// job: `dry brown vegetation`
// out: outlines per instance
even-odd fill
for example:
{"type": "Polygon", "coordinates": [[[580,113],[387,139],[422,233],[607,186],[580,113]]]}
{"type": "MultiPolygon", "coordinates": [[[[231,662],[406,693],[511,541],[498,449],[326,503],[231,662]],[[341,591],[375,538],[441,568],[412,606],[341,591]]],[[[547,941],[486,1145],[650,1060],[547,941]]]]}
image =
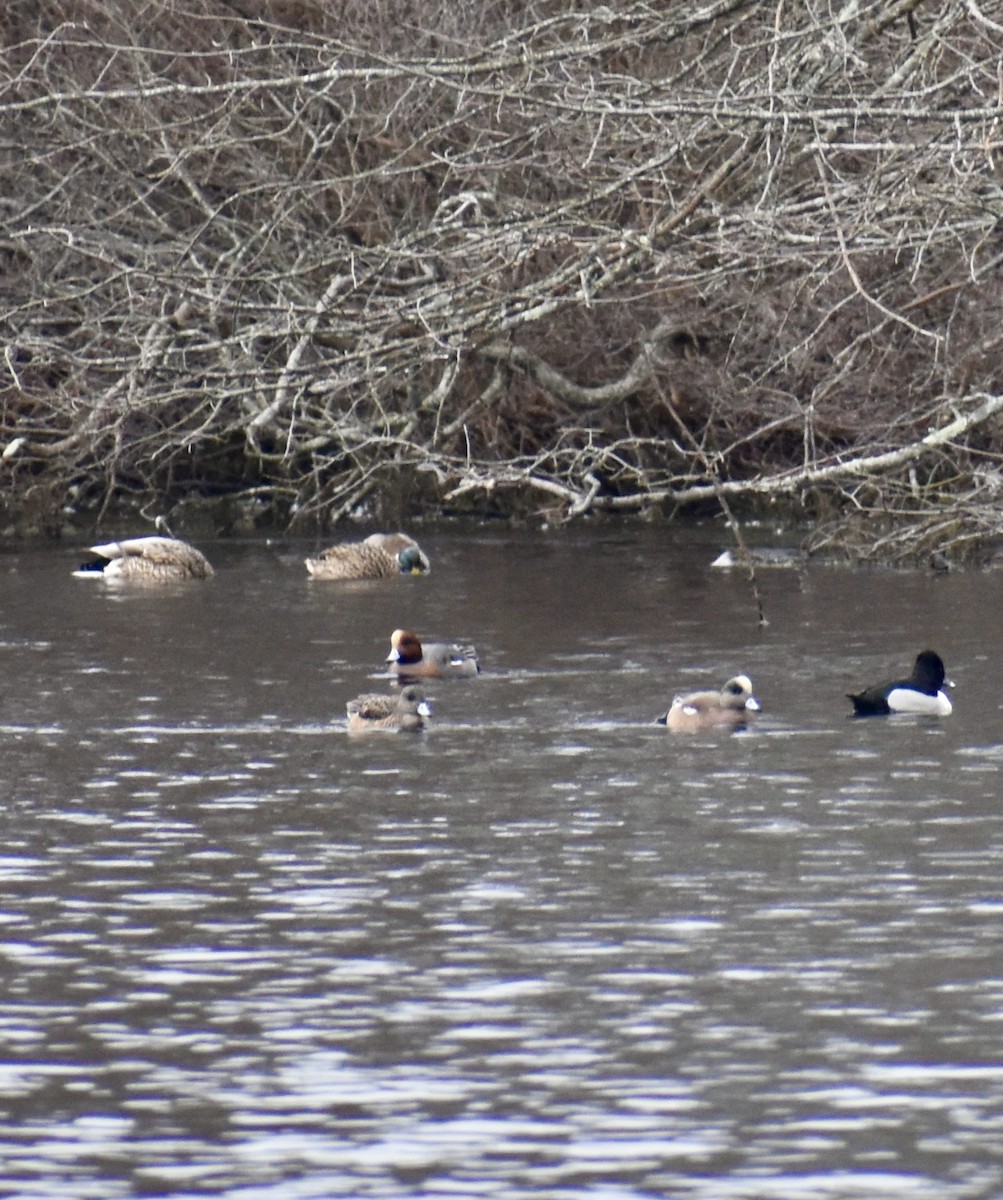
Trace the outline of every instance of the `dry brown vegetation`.
{"type": "Polygon", "coordinates": [[[1003,398],[1003,111],[997,6],[916,0],[582,4],[511,0],[476,4],[189,0],[137,6],[128,0],[8,0],[0,19],[0,120],[3,124],[2,473],[12,514],[54,530],[68,508],[97,515],[132,501],[182,509],[211,502],[219,520],[316,526],[361,513],[548,511],[551,516],[782,501],[826,519],[817,536],[897,558],[937,548],[960,554],[997,533],[1003,398]]]}

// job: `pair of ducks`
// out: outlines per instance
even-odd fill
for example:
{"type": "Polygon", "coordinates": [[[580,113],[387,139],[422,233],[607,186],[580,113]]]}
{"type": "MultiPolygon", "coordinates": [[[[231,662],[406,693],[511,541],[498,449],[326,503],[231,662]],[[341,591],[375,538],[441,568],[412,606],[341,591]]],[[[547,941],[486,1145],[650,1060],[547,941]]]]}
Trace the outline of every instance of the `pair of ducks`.
{"type": "MultiPolygon", "coordinates": [[[[191,579],[206,579],[213,575],[213,567],[202,553],[184,541],[169,536],[151,535],[90,547],[96,558],[82,565],[75,573],[79,577],[154,583],[191,579]]],[[[312,578],[327,580],[352,580],[384,578],[398,574],[420,574],[430,571],[430,561],[412,537],[399,532],[374,534],[359,542],[336,545],[305,561],[308,572],[312,578]]]]}
{"type": "Polygon", "coordinates": [[[397,695],[369,694],[358,697],[347,704],[349,732],[380,731],[418,732],[423,728],[425,718],[431,715],[431,709],[420,687],[407,681],[424,678],[469,678],[479,673],[480,668],[474,647],[444,643],[423,643],[412,631],[397,629],[391,635],[391,649],[387,659],[390,673],[406,684],[397,695]]]}
{"type": "MultiPolygon", "coordinates": [[[[909,678],[876,684],[846,696],[854,706],[854,716],[860,717],[906,713],[947,717],[952,711],[952,703],[943,689],[954,685],[947,681],[943,661],[934,650],[924,650],[918,655],[909,678]]],[[[692,731],[724,727],[743,728],[761,707],[752,694],[752,683],[747,675],[739,675],[728,681],[720,692],[704,691],[676,697],[667,713],[658,720],[673,731],[692,731]]]]}

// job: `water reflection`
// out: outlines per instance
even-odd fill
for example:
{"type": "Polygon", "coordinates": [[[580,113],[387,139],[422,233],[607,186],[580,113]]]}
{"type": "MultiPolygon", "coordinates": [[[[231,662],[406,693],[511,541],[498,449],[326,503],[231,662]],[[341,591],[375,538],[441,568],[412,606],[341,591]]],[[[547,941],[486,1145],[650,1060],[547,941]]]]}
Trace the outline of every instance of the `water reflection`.
{"type": "Polygon", "coordinates": [[[711,548],[647,530],[574,536],[422,535],[437,568],[432,577],[345,589],[307,582],[300,547],[218,546],[214,581],[169,597],[114,595],[71,579],[61,551],[24,550],[5,559],[2,639],[9,672],[3,731],[0,944],[4,1180],[12,1194],[70,1198],[145,1195],[262,1197],[459,1195],[750,1198],[992,1196],[1000,1193],[1003,985],[997,955],[1003,837],[995,780],[1001,753],[993,632],[965,615],[987,611],[992,576],[868,575],[865,605],[859,576],[818,566],[762,579],[770,626],[761,632],[741,583],[707,571],[711,548]],[[353,739],[343,733],[344,700],[380,683],[387,631],[402,625],[477,643],[486,664],[482,679],[437,685],[435,726],[426,736],[353,739]],[[952,719],[850,722],[843,692],[930,642],[939,645],[958,684],[952,719]],[[678,739],[651,723],[676,689],[747,670],[767,710],[752,732],[678,739]]]}

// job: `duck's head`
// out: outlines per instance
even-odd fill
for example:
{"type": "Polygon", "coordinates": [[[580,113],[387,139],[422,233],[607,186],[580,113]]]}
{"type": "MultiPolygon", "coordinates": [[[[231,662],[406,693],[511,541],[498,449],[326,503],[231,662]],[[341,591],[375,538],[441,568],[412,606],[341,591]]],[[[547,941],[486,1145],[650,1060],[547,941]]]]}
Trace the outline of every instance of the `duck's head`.
{"type": "Polygon", "coordinates": [[[429,561],[417,545],[410,545],[401,549],[397,555],[397,559],[402,573],[407,574],[420,574],[428,572],[430,568],[429,561]]]}
{"type": "Polygon", "coordinates": [[[418,663],[422,657],[422,647],[418,636],[409,630],[397,629],[391,634],[391,650],[387,658],[386,662],[409,663],[418,663]]]}

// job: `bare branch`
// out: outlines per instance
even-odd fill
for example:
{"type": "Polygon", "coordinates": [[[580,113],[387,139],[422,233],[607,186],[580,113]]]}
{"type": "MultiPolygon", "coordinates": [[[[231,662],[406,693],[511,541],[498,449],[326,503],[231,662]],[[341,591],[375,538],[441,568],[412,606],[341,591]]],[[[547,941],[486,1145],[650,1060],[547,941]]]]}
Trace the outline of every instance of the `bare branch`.
{"type": "Polygon", "coordinates": [[[91,513],[157,497],[157,508],[236,497],[260,521],[317,524],[394,505],[415,510],[546,506],[548,517],[794,499],[845,519],[886,506],[930,540],[946,535],[938,517],[950,497],[965,531],[988,530],[986,472],[1002,461],[1003,435],[995,415],[1003,311],[999,274],[1001,85],[996,14],[975,0],[935,8],[915,1],[765,6],[746,0],[581,5],[542,16],[540,6],[440,6],[406,24],[373,4],[287,5],[259,19],[208,0],[180,22],[171,7],[93,0],[85,10],[54,0],[45,32],[29,4],[10,10],[0,74],[4,300],[0,469],[6,493],[58,528],[68,508],[91,513]]]}

